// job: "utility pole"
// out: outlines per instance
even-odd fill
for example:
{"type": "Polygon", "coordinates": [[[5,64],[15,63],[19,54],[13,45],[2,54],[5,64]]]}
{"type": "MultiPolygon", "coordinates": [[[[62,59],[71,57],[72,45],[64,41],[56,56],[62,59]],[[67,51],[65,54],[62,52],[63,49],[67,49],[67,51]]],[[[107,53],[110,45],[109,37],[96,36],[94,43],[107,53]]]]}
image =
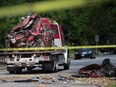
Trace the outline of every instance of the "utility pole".
{"type": "MultiPolygon", "coordinates": [[[[99,39],[99,35],[96,35],[95,37],[96,47],[98,45],[99,39]]],[[[97,47],[96,49],[96,55],[97,53],[97,47]]]]}

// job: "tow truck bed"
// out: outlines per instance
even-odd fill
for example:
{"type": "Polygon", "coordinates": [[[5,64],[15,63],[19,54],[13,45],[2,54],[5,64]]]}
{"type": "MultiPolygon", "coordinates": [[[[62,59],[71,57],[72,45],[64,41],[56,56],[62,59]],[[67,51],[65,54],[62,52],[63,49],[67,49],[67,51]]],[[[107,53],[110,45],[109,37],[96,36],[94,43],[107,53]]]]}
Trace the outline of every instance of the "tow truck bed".
{"type": "Polygon", "coordinates": [[[57,54],[61,54],[65,52],[65,50],[56,50],[54,51],[37,51],[25,52],[27,51],[19,52],[4,52],[0,53],[0,55],[12,55],[15,54],[13,55],[18,54],[41,54],[45,53],[54,55],[57,54]]]}

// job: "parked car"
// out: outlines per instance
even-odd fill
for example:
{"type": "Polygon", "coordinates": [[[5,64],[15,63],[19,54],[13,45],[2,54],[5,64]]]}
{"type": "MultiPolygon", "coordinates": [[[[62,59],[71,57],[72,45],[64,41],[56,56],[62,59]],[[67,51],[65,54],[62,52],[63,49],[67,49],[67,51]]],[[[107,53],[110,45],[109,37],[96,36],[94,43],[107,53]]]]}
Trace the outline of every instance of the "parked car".
{"type": "Polygon", "coordinates": [[[116,48],[101,48],[99,49],[101,53],[108,52],[106,53],[112,54],[116,54],[116,48]]]}
{"type": "Polygon", "coordinates": [[[83,49],[79,49],[75,50],[75,59],[88,58],[95,59],[95,51],[93,49],[89,48],[85,48],[83,49]]]}

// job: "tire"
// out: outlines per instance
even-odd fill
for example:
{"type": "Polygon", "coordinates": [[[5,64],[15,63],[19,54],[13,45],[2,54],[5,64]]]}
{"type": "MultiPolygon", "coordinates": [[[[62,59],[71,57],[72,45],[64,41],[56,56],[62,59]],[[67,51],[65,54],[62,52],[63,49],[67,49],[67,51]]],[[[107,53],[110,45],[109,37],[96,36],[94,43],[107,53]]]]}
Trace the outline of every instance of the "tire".
{"type": "Polygon", "coordinates": [[[16,68],[16,73],[18,74],[22,72],[22,68],[16,68]]]}
{"type": "Polygon", "coordinates": [[[52,62],[47,62],[49,63],[44,63],[42,66],[42,70],[48,72],[57,72],[58,70],[58,64],[53,65],[55,64],[52,62]]]}
{"type": "Polygon", "coordinates": [[[64,70],[68,70],[69,69],[69,65],[67,64],[64,65],[64,70]]]}
{"type": "Polygon", "coordinates": [[[95,59],[95,54],[91,54],[90,59],[95,59]]]}
{"type": "Polygon", "coordinates": [[[110,49],[109,51],[110,55],[115,54],[116,53],[115,49],[110,49]]]}
{"type": "Polygon", "coordinates": [[[76,56],[75,54],[75,60],[82,59],[82,57],[80,56],[76,56]]]}
{"type": "Polygon", "coordinates": [[[22,67],[7,67],[7,72],[8,70],[10,74],[19,73],[23,72],[22,71],[22,67]]]}
{"type": "Polygon", "coordinates": [[[69,70],[70,66],[70,62],[69,60],[67,64],[64,64],[64,70],[69,70]]]}
{"type": "Polygon", "coordinates": [[[29,71],[33,69],[31,67],[27,67],[27,71],[28,69],[29,71]]]}
{"type": "Polygon", "coordinates": [[[90,59],[95,59],[95,57],[90,57],[90,59]]]}
{"type": "Polygon", "coordinates": [[[16,72],[14,71],[9,71],[10,74],[14,74],[16,72]]]}
{"type": "Polygon", "coordinates": [[[16,71],[16,74],[19,74],[23,71],[19,70],[21,71],[16,71]]]}
{"type": "Polygon", "coordinates": [[[14,74],[15,72],[15,67],[7,67],[7,71],[11,74],[14,74]]]}
{"type": "Polygon", "coordinates": [[[55,68],[52,62],[45,62],[47,63],[43,63],[42,68],[42,70],[47,72],[51,72],[55,71],[55,68]]]}

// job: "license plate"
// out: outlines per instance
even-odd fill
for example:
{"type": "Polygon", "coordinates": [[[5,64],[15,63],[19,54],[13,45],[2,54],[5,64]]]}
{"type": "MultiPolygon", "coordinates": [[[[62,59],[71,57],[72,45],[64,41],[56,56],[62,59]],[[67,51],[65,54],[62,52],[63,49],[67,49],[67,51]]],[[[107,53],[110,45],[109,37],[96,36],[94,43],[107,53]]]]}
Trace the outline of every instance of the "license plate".
{"type": "Polygon", "coordinates": [[[44,56],[44,61],[49,61],[49,56],[44,56]]]}
{"type": "Polygon", "coordinates": [[[82,55],[80,56],[85,56],[83,55],[82,55]]]}

